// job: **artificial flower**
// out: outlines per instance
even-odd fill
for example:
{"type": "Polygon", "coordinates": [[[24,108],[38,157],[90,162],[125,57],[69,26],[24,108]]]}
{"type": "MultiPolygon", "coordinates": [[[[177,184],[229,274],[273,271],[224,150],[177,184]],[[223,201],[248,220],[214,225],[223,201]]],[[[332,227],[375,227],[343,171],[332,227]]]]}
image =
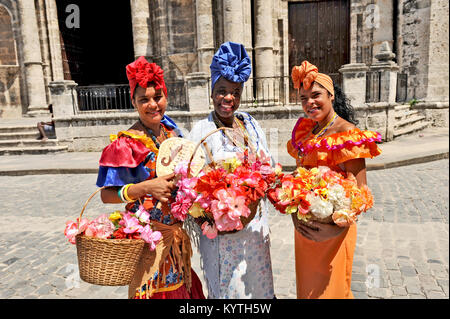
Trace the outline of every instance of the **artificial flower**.
{"type": "Polygon", "coordinates": [[[213,238],[217,237],[218,232],[217,229],[214,224],[211,224],[207,222],[204,222],[201,226],[202,232],[206,237],[210,239],[215,239],[213,238]]]}
{"type": "Polygon", "coordinates": [[[198,217],[204,216],[204,210],[200,204],[199,202],[195,202],[190,208],[188,211],[188,212],[191,216],[195,218],[200,218],[198,217]]]}
{"type": "Polygon", "coordinates": [[[162,236],[161,232],[157,231],[152,231],[150,225],[146,225],[142,230],[140,236],[145,242],[149,244],[149,247],[151,251],[155,250],[156,246],[159,242],[161,240],[162,236]]]}
{"type": "Polygon", "coordinates": [[[123,231],[128,234],[139,232],[141,232],[143,228],[139,223],[139,220],[135,217],[130,214],[131,213],[128,213],[124,214],[122,219],[119,223],[124,226],[124,230],[123,231]]]}

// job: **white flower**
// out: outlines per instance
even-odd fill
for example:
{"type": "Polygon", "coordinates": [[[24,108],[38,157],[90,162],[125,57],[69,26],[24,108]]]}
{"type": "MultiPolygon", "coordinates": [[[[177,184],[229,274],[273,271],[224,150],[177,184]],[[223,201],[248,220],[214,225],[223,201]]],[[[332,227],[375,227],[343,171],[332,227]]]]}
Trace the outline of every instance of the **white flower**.
{"type": "Polygon", "coordinates": [[[316,196],[310,193],[306,196],[306,200],[310,202],[311,205],[309,209],[312,214],[319,218],[325,218],[329,216],[333,213],[333,204],[329,201],[322,200],[320,196],[316,196]]]}
{"type": "Polygon", "coordinates": [[[333,204],[335,212],[336,211],[338,210],[350,208],[350,200],[346,195],[345,190],[341,185],[337,184],[334,184],[329,187],[328,192],[328,200],[333,204]]]}

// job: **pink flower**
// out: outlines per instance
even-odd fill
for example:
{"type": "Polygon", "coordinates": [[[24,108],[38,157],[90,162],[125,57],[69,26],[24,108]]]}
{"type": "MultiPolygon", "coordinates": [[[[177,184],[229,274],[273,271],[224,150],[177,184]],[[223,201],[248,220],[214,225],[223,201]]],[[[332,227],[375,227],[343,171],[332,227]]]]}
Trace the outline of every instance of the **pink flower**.
{"type": "Polygon", "coordinates": [[[138,210],[135,214],[136,218],[138,218],[140,222],[144,223],[148,223],[150,219],[150,215],[146,210],[143,205],[140,205],[138,210]]]}
{"type": "Polygon", "coordinates": [[[210,239],[214,239],[217,235],[218,233],[217,229],[214,224],[212,225],[211,226],[208,222],[204,222],[201,227],[202,231],[203,231],[203,235],[210,239]]]}
{"type": "Polygon", "coordinates": [[[128,234],[134,233],[137,232],[141,232],[143,228],[139,223],[139,220],[135,217],[131,216],[131,213],[126,213],[128,214],[124,214],[122,219],[119,223],[119,224],[124,226],[124,232],[128,234]]]}
{"type": "Polygon", "coordinates": [[[66,223],[66,227],[64,231],[64,234],[68,240],[71,244],[75,244],[75,237],[78,233],[78,224],[71,221],[67,221],[66,223]]]}
{"type": "Polygon", "coordinates": [[[218,200],[213,200],[211,203],[211,210],[218,230],[222,231],[239,230],[243,228],[243,226],[240,220],[240,216],[248,217],[251,212],[249,208],[245,205],[246,200],[245,196],[238,195],[238,192],[232,189],[225,190],[224,188],[219,190],[214,193],[218,200]]]}
{"type": "Polygon", "coordinates": [[[83,218],[83,220],[82,218],[78,225],[79,234],[83,233],[86,229],[89,223],[88,219],[87,218],[83,218]]]}
{"type": "Polygon", "coordinates": [[[178,193],[181,193],[186,196],[191,200],[195,200],[198,194],[197,193],[195,189],[198,179],[198,178],[193,177],[195,178],[183,178],[178,181],[177,185],[178,189],[178,193]]]}
{"type": "Polygon", "coordinates": [[[174,169],[175,176],[176,175],[181,175],[182,178],[186,178],[187,176],[187,171],[188,163],[186,161],[182,161],[178,163],[174,169]]]}
{"type": "Polygon", "coordinates": [[[176,197],[176,198],[175,202],[171,204],[171,212],[175,218],[176,218],[181,221],[184,221],[188,213],[189,208],[192,206],[193,202],[193,200],[192,200],[186,196],[182,196],[184,195],[182,193],[178,193],[176,197]]]}
{"type": "Polygon", "coordinates": [[[152,251],[156,249],[156,246],[159,242],[162,237],[162,236],[161,232],[157,231],[152,231],[150,225],[146,225],[142,230],[140,236],[145,242],[149,244],[149,247],[152,251]]]}

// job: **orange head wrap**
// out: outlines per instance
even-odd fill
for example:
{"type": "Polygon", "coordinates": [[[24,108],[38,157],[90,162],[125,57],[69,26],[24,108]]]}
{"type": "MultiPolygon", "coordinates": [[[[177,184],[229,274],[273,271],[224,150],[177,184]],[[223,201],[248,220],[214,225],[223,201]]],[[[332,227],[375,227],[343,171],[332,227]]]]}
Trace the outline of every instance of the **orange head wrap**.
{"type": "Polygon", "coordinates": [[[302,84],[305,89],[309,89],[313,82],[316,82],[322,85],[329,92],[334,96],[334,88],[332,79],[328,75],[318,72],[318,68],[312,64],[307,61],[303,61],[300,66],[294,66],[292,70],[292,80],[294,84],[294,88],[299,89],[302,84]]]}

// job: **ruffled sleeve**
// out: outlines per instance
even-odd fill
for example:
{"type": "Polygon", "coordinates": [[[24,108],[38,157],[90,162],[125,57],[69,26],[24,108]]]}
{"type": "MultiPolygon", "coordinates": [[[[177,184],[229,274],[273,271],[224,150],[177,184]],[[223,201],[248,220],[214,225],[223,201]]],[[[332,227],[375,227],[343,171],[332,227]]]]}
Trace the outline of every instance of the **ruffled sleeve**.
{"type": "Polygon", "coordinates": [[[323,137],[317,139],[313,139],[314,135],[310,134],[314,126],[314,121],[302,117],[297,123],[292,133],[292,137],[287,144],[287,150],[290,155],[299,160],[303,166],[324,166],[333,167],[349,160],[361,158],[372,158],[381,154],[381,150],[376,143],[382,140],[381,134],[377,132],[355,128],[348,131],[336,133],[323,137]]]}
{"type": "Polygon", "coordinates": [[[306,152],[312,155],[305,158],[304,165],[310,165],[315,161],[318,165],[337,166],[337,165],[352,159],[365,158],[372,158],[381,154],[381,151],[376,142],[381,142],[381,136],[378,132],[368,131],[362,131],[356,128],[349,131],[333,134],[323,138],[316,143],[306,145],[306,152]]]}
{"type": "Polygon", "coordinates": [[[99,187],[106,186],[122,186],[131,183],[137,183],[146,180],[150,174],[145,166],[149,156],[153,154],[152,150],[146,147],[144,137],[140,138],[134,138],[126,132],[120,132],[118,136],[112,135],[111,137],[112,143],[105,147],[99,161],[99,171],[96,185],[99,187]]]}

